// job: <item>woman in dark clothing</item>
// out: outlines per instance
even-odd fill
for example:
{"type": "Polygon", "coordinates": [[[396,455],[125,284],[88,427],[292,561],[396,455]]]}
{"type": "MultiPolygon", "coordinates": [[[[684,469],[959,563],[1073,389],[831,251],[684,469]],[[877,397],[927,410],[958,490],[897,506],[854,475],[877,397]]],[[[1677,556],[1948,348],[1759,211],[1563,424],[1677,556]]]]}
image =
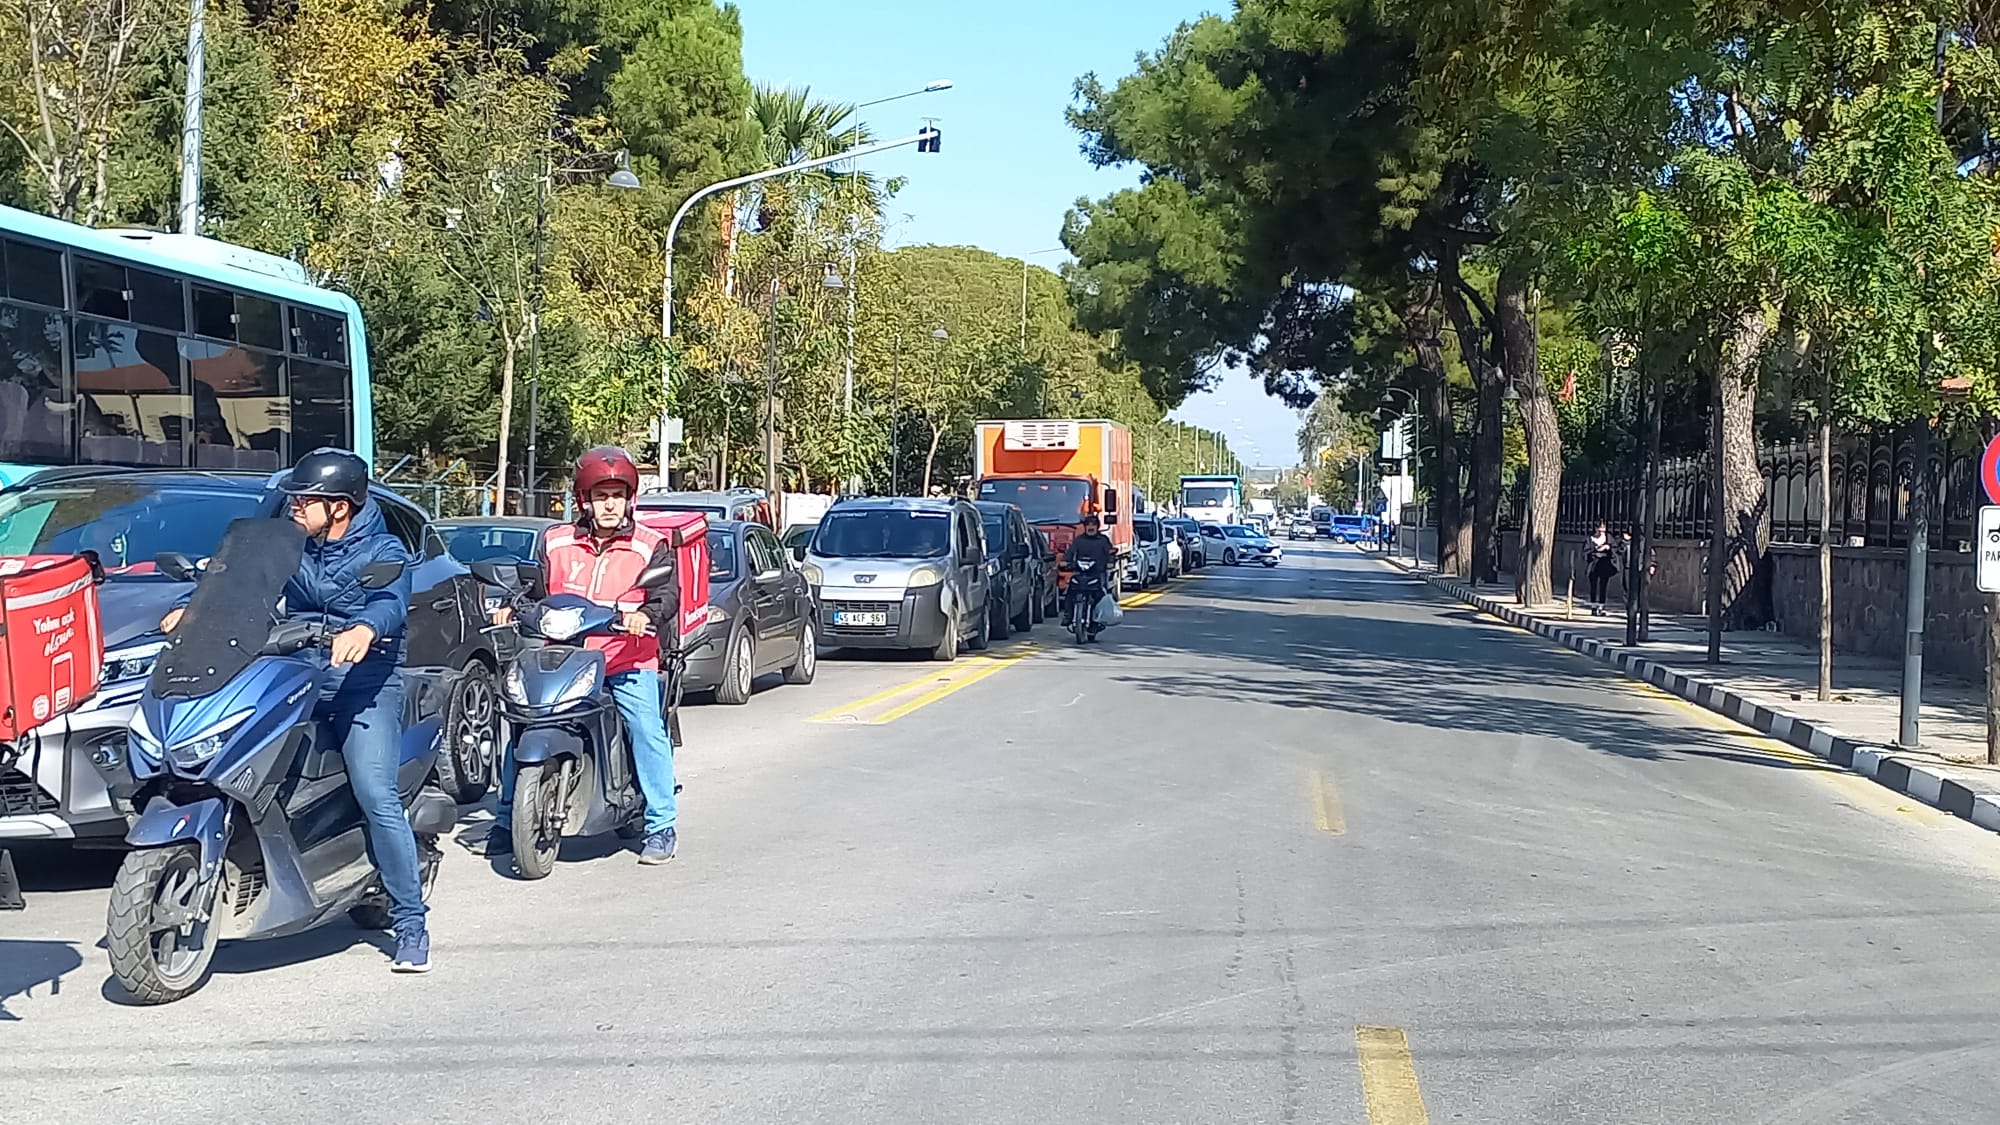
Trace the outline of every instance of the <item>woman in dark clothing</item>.
{"type": "Polygon", "coordinates": [[[1617,549],[1610,537],[1606,523],[1599,522],[1583,548],[1588,584],[1588,599],[1594,614],[1603,615],[1609,580],[1618,570],[1616,558],[1617,549]]]}

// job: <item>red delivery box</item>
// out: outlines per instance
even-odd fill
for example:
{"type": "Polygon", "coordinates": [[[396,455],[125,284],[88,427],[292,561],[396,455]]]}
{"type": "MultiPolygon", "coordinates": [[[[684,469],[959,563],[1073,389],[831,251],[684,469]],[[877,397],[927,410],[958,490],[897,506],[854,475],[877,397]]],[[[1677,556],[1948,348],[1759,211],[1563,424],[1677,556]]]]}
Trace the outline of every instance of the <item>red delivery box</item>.
{"type": "Polygon", "coordinates": [[[96,570],[84,556],[45,556],[0,557],[0,741],[10,741],[54,717],[73,710],[97,691],[103,658],[103,640],[97,600],[96,570]]]}
{"type": "Polygon", "coordinates": [[[676,551],[679,600],[679,635],[683,640],[706,623],[709,598],[710,562],[706,538],[707,520],[703,513],[660,510],[638,510],[634,514],[638,521],[666,536],[676,551]]]}

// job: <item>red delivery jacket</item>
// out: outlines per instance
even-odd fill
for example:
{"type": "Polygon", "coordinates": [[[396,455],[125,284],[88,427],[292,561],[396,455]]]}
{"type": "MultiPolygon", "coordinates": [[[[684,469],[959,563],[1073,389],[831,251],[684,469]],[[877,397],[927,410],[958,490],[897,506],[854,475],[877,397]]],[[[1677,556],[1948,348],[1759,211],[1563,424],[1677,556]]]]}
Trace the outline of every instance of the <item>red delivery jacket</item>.
{"type": "MultiPolygon", "coordinates": [[[[649,595],[635,588],[639,575],[653,566],[674,564],[677,558],[671,542],[661,532],[629,520],[625,529],[603,541],[578,524],[559,524],[546,529],[537,550],[547,595],[569,593],[627,612],[643,612],[660,632],[678,629],[678,584],[671,581],[649,595]]],[[[587,637],[585,646],[605,653],[607,676],[634,671],[659,671],[659,638],[621,634],[587,637]]]]}

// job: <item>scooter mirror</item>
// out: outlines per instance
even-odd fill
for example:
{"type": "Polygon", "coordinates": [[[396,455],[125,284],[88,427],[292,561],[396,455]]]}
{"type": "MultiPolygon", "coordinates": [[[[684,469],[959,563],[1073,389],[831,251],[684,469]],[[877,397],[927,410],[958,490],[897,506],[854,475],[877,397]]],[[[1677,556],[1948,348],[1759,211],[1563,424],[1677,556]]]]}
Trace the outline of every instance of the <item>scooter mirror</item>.
{"type": "Polygon", "coordinates": [[[517,566],[513,564],[505,564],[488,561],[476,561],[467,564],[467,570],[481,581],[489,585],[505,588],[513,588],[519,580],[517,566]]]}
{"type": "Polygon", "coordinates": [[[655,567],[650,567],[641,573],[635,583],[635,588],[649,590],[664,587],[675,580],[675,572],[673,566],[664,565],[655,567]]]}
{"type": "Polygon", "coordinates": [[[182,552],[162,552],[155,556],[155,564],[157,571],[172,580],[182,582],[193,581],[197,578],[198,572],[195,562],[182,552]]]}
{"type": "Polygon", "coordinates": [[[366,589],[382,589],[391,585],[400,578],[405,568],[403,562],[392,560],[385,560],[369,564],[363,568],[360,578],[360,585],[366,589]]]}

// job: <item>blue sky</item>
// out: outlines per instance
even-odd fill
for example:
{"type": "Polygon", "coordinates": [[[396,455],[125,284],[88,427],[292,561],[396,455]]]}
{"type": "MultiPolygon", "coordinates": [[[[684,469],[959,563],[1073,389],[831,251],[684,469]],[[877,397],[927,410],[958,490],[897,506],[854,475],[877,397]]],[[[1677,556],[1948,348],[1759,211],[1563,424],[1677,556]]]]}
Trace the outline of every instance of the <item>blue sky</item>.
{"type": "MultiPolygon", "coordinates": [[[[879,138],[914,134],[925,117],[936,117],[943,136],[943,152],[923,155],[907,148],[873,158],[868,167],[879,175],[908,177],[908,186],[890,205],[888,243],[969,244],[1055,268],[1066,258],[1058,249],[1062,216],[1079,196],[1099,196],[1137,182],[1132,169],[1094,170],[1079,152],[1079,137],[1063,120],[1075,78],[1093,70],[1108,83],[1131,71],[1136,54],[1157,47],[1180,22],[1231,7],[1226,0],[1037,0],[950,5],[912,0],[738,0],[745,30],[745,68],[755,81],[807,86],[829,101],[863,102],[919,88],[933,79],[951,79],[955,88],[863,109],[864,120],[879,138]]],[[[1223,431],[1247,461],[1254,441],[1263,461],[1292,461],[1296,416],[1247,377],[1231,374],[1216,391],[1193,398],[1177,413],[1188,421],[1223,431]]]]}

